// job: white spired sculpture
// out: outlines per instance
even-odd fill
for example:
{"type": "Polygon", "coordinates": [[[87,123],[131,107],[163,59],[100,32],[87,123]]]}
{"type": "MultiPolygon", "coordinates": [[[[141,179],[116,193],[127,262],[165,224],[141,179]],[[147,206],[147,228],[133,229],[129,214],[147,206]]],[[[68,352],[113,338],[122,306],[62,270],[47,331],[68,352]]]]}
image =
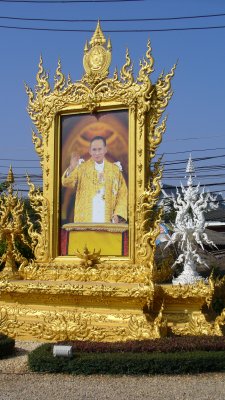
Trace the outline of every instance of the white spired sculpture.
{"type": "Polygon", "coordinates": [[[177,198],[173,197],[173,205],[177,212],[175,223],[173,226],[174,231],[167,245],[178,243],[181,253],[173,265],[172,268],[177,264],[184,264],[183,272],[176,278],[172,280],[172,284],[192,284],[201,279],[203,279],[198,273],[196,269],[198,264],[203,264],[207,267],[209,266],[203,261],[198,253],[199,245],[204,250],[203,243],[217,247],[209,240],[205,232],[205,220],[204,213],[209,210],[217,208],[216,197],[214,197],[209,193],[205,193],[204,187],[200,193],[200,184],[193,188],[193,179],[195,170],[190,154],[186,169],[187,187],[184,187],[181,183],[181,194],[177,188],[177,198]]]}

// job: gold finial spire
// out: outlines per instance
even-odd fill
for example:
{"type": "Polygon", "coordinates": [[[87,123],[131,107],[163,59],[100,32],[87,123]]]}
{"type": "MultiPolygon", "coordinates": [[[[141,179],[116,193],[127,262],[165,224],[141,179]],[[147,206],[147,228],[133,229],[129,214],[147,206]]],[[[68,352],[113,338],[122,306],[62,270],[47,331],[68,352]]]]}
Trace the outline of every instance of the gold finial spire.
{"type": "Polygon", "coordinates": [[[14,182],[14,176],[12,168],[12,165],[10,165],[10,166],[7,178],[7,182],[9,182],[11,184],[15,183],[14,182]]]}
{"type": "Polygon", "coordinates": [[[84,52],[87,52],[88,50],[88,42],[86,41],[84,49],[84,52]]]}
{"type": "Polygon", "coordinates": [[[97,45],[102,45],[106,43],[106,40],[101,28],[99,19],[97,25],[97,26],[95,31],[90,41],[90,45],[92,46],[97,45]]]}
{"type": "Polygon", "coordinates": [[[108,76],[111,59],[111,52],[112,48],[110,38],[107,42],[100,25],[99,19],[94,33],[90,41],[84,45],[84,54],[83,63],[86,74],[84,77],[85,80],[89,79],[90,83],[95,83],[99,82],[108,76]]]}
{"type": "Polygon", "coordinates": [[[111,51],[112,47],[110,38],[108,38],[107,49],[111,51]]]}

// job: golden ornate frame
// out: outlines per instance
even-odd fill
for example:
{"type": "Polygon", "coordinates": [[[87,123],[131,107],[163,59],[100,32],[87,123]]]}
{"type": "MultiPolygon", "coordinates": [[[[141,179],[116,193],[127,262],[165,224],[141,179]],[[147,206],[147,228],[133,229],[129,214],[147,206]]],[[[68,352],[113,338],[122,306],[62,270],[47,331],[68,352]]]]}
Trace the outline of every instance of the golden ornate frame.
{"type": "MultiPolygon", "coordinates": [[[[155,239],[158,235],[161,210],[156,207],[160,191],[160,179],[163,172],[159,162],[152,163],[157,148],[161,141],[166,128],[166,118],[161,118],[172,95],[171,82],[176,66],[167,74],[162,73],[154,84],[150,79],[154,63],[149,40],[145,57],[140,62],[140,68],[136,80],[133,75],[133,66],[127,49],[126,60],[119,74],[116,69],[112,78],[108,77],[111,58],[111,41],[106,41],[99,23],[90,42],[85,44],[84,53],[84,63],[85,73],[80,81],[74,83],[63,75],[59,61],[54,80],[54,88],[51,89],[41,58],[37,75],[37,83],[34,92],[26,86],[28,97],[28,111],[36,129],[33,133],[33,141],[43,172],[43,192],[35,187],[28,176],[29,194],[30,202],[38,217],[40,229],[36,229],[28,217],[28,229],[35,258],[33,261],[17,258],[21,262],[18,272],[14,273],[13,251],[14,247],[13,232],[8,235],[9,241],[6,272],[0,272],[0,331],[21,339],[46,340],[52,341],[74,339],[108,341],[155,338],[166,334],[168,329],[175,334],[222,334],[221,326],[224,325],[224,312],[212,322],[207,321],[201,310],[204,304],[210,304],[214,291],[214,284],[211,278],[208,285],[201,281],[194,285],[177,286],[156,284],[154,266],[155,239]],[[59,201],[59,125],[60,115],[71,113],[90,113],[127,108],[129,115],[129,217],[130,250],[129,257],[101,257],[98,251],[92,253],[88,243],[82,255],[79,251],[75,256],[57,256],[57,241],[55,233],[58,229],[59,201]],[[56,184],[54,175],[58,176],[56,184]]],[[[0,218],[6,221],[13,204],[17,204],[19,214],[15,220],[15,226],[18,232],[22,232],[20,217],[23,212],[23,207],[10,186],[9,195],[5,197],[4,206],[0,212],[0,218]]],[[[1,235],[9,231],[8,226],[12,227],[12,219],[0,229],[1,235]]]]}
{"type": "MultiPolygon", "coordinates": [[[[66,79],[61,70],[60,60],[56,72],[54,90],[50,88],[47,75],[43,68],[42,58],[40,62],[35,93],[26,86],[26,90],[29,97],[28,112],[37,130],[33,134],[33,141],[37,152],[40,157],[43,174],[43,202],[40,198],[41,194],[36,192],[30,181],[30,199],[35,208],[38,201],[40,201],[39,213],[41,218],[41,234],[32,231],[30,226],[30,233],[33,238],[35,257],[35,268],[39,267],[38,277],[44,277],[46,268],[52,270],[52,277],[55,278],[55,269],[60,270],[57,275],[62,279],[65,274],[68,280],[68,271],[71,271],[70,279],[80,279],[81,274],[84,280],[93,279],[93,272],[81,267],[79,257],[57,257],[57,241],[55,233],[58,229],[58,214],[59,206],[58,202],[59,178],[55,186],[55,172],[59,170],[58,162],[59,158],[59,119],[61,114],[76,113],[82,113],[126,109],[129,113],[129,196],[130,257],[126,258],[116,257],[104,257],[95,275],[96,280],[113,280],[116,274],[120,280],[127,282],[135,281],[146,282],[150,279],[152,274],[155,239],[158,234],[158,217],[156,217],[151,227],[149,216],[157,201],[160,190],[159,181],[162,173],[158,163],[151,176],[149,165],[161,140],[166,127],[166,117],[161,123],[161,117],[172,95],[171,84],[171,79],[174,75],[175,65],[167,75],[161,74],[156,83],[152,84],[149,76],[153,71],[154,60],[151,54],[150,42],[148,42],[145,58],[140,63],[140,68],[138,76],[135,81],[133,74],[133,68],[128,50],[126,54],[126,61],[119,74],[116,69],[113,76],[109,79],[108,72],[111,59],[111,41],[106,42],[99,23],[90,42],[85,44],[84,55],[84,65],[86,72],[80,81],[72,83],[70,77],[66,79]],[[97,58],[92,55],[97,52],[97,58]]],[[[32,278],[35,271],[32,265],[32,278]]],[[[29,278],[28,268],[25,275],[29,278]]]]}

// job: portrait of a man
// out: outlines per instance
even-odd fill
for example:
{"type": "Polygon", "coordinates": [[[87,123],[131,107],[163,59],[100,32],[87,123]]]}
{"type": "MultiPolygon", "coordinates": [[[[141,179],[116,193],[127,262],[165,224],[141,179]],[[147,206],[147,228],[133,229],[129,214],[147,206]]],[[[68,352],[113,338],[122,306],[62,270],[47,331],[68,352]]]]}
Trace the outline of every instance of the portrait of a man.
{"type": "Polygon", "coordinates": [[[106,139],[102,136],[96,136],[91,139],[89,151],[91,157],[87,162],[80,158],[78,153],[72,152],[69,166],[64,173],[62,179],[62,185],[66,187],[74,188],[76,192],[74,211],[74,223],[119,223],[123,221],[127,221],[127,187],[121,171],[122,168],[120,164],[113,163],[106,160],[105,156],[107,152],[107,148],[106,139]]]}
{"type": "MultiPolygon", "coordinates": [[[[60,255],[69,254],[74,251],[82,240],[86,243],[90,240],[92,246],[97,237],[103,239],[104,243],[108,242],[108,247],[113,237],[113,243],[109,246],[113,249],[119,234],[123,236],[120,248],[115,255],[125,255],[127,251],[124,242],[128,243],[128,125],[128,112],[124,110],[100,112],[96,115],[84,114],[63,115],[61,125],[61,188],[60,192],[61,224],[60,255]],[[95,236],[92,231],[96,231],[95,236]]],[[[104,250],[107,255],[111,250],[104,250]]],[[[98,240],[96,245],[100,247],[98,240]]]]}

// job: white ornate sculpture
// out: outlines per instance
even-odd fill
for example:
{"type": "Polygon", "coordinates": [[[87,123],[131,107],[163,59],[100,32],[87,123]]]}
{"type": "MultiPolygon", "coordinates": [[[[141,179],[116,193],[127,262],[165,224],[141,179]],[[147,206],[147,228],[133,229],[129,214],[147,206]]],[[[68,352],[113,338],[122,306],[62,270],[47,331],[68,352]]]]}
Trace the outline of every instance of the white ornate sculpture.
{"type": "Polygon", "coordinates": [[[174,226],[173,227],[174,232],[172,235],[170,240],[167,245],[178,243],[181,253],[173,265],[172,268],[177,264],[183,263],[184,267],[183,272],[178,277],[173,279],[172,284],[194,284],[197,280],[204,279],[197,273],[197,264],[203,264],[207,267],[209,266],[203,261],[198,253],[198,245],[204,250],[203,243],[216,247],[213,242],[209,240],[205,232],[205,220],[204,213],[211,209],[215,209],[219,206],[215,202],[216,198],[209,193],[205,193],[204,188],[200,193],[200,184],[194,187],[193,186],[193,180],[195,169],[190,155],[187,165],[186,171],[187,175],[187,187],[184,187],[181,183],[181,193],[177,188],[177,197],[173,196],[173,204],[177,213],[174,226]]]}

